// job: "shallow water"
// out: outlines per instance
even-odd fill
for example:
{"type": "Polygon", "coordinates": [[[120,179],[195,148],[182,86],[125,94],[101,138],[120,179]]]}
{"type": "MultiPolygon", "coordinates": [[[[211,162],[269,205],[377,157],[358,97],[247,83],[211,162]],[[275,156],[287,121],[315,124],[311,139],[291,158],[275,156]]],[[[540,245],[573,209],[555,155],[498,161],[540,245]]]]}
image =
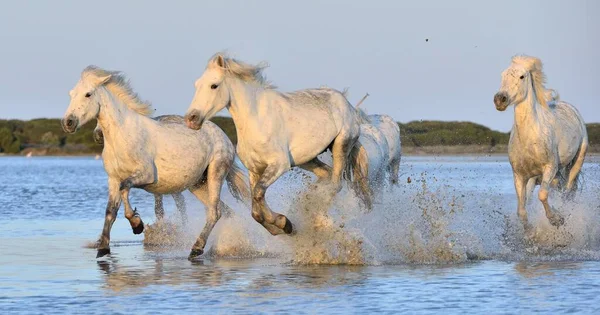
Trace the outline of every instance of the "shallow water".
{"type": "MultiPolygon", "coordinates": [[[[222,219],[211,236],[204,259],[194,262],[186,260],[190,245],[203,223],[203,208],[189,193],[185,194],[191,221],[185,227],[178,246],[144,247],[143,236],[133,235],[121,211],[112,231],[111,256],[98,261],[88,244],[96,240],[101,230],[106,199],[106,178],[101,161],[90,158],[22,158],[0,157],[0,313],[95,313],[228,312],[232,310],[244,313],[269,312],[320,313],[388,312],[409,311],[413,313],[530,313],[536,311],[547,313],[597,313],[600,309],[600,224],[599,165],[592,158],[584,167],[585,174],[581,190],[574,200],[564,200],[554,194],[550,201],[566,217],[566,225],[558,229],[551,227],[545,219],[541,205],[535,200],[528,205],[530,220],[537,230],[533,239],[526,239],[515,215],[515,199],[510,168],[505,157],[424,157],[403,159],[400,187],[382,190],[372,213],[366,213],[357,206],[358,200],[345,187],[328,209],[323,209],[322,187],[308,189],[306,176],[297,171],[288,173],[267,194],[271,207],[289,215],[298,229],[297,235],[272,237],[250,217],[249,211],[225,192],[224,200],[237,212],[233,218],[222,219]]],[[[147,224],[154,220],[152,195],[136,190],[131,199],[147,224]]],[[[165,205],[169,215],[174,218],[175,208],[172,198],[165,196],[165,205]]]]}

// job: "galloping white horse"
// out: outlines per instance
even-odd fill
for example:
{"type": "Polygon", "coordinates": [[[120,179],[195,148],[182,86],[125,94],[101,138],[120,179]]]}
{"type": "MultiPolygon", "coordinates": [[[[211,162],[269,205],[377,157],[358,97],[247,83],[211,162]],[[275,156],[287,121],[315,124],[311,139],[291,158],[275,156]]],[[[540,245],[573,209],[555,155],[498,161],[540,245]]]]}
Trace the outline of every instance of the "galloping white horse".
{"type": "Polygon", "coordinates": [[[576,108],[566,102],[558,101],[558,96],[553,96],[551,92],[544,87],[545,79],[540,59],[527,56],[514,56],[510,67],[502,73],[502,82],[500,90],[493,99],[497,110],[503,111],[510,105],[515,104],[515,119],[509,142],[509,158],[513,171],[515,187],[518,200],[518,214],[525,227],[529,228],[525,206],[528,187],[531,191],[539,180],[540,188],[538,196],[544,207],[546,215],[552,225],[557,226],[564,224],[564,219],[549,206],[548,199],[548,188],[556,176],[559,182],[566,181],[566,186],[560,187],[572,192],[576,186],[578,177],[583,164],[588,145],[586,128],[583,120],[576,108]]]}
{"type": "Polygon", "coordinates": [[[236,125],[238,139],[237,152],[242,162],[249,170],[252,195],[252,215],[255,220],[263,225],[271,234],[292,233],[294,225],[283,215],[270,210],[264,199],[267,188],[292,167],[298,166],[313,172],[320,178],[330,177],[336,192],[340,190],[342,174],[346,167],[349,154],[359,137],[359,127],[356,120],[354,109],[340,92],[332,89],[309,89],[288,93],[277,92],[262,76],[263,65],[253,66],[217,53],[209,62],[204,73],[195,83],[196,91],[189,109],[185,116],[188,126],[193,129],[200,129],[204,123],[222,109],[227,107],[236,125]],[[315,157],[330,147],[333,154],[333,172],[315,157]]]}
{"type": "Polygon", "coordinates": [[[382,132],[387,141],[388,155],[388,163],[385,167],[387,168],[389,179],[391,184],[394,185],[398,183],[398,179],[399,165],[401,161],[401,145],[400,128],[393,118],[387,115],[368,115],[361,109],[356,106],[357,115],[359,118],[359,123],[372,125],[382,132]]]}
{"type": "MultiPolygon", "coordinates": [[[[181,192],[176,192],[171,194],[175,202],[176,207],[180,214],[184,223],[187,221],[187,212],[186,208],[185,199],[181,192]]],[[[163,220],[165,211],[164,212],[163,198],[163,194],[154,194],[155,202],[155,213],[157,220],[163,220]]],[[[174,122],[183,124],[184,120],[181,116],[173,115],[164,115],[153,118],[154,120],[162,122],[174,122]]],[[[98,122],[93,132],[93,137],[95,142],[100,145],[104,145],[104,138],[101,127],[98,122]]]]}
{"type": "Polygon", "coordinates": [[[234,163],[235,152],[232,144],[222,130],[208,121],[202,131],[193,131],[181,123],[161,122],[148,117],[152,111],[150,104],[142,101],[131,89],[125,77],[117,72],[107,71],[90,65],[83,70],[80,80],[70,92],[71,101],[62,121],[63,129],[70,134],[92,119],[97,118],[102,130],[105,142],[102,154],[104,166],[108,176],[109,197],[103,230],[99,242],[97,258],[109,253],[110,232],[122,200],[125,207],[125,216],[129,221],[135,234],[143,232],[143,223],[137,212],[133,210],[128,200],[130,188],[140,188],[155,194],[169,194],[189,189],[207,208],[206,224],[192,248],[190,258],[201,255],[209,235],[221,215],[221,210],[227,207],[219,198],[223,181],[227,180],[232,194],[238,199],[250,196],[245,175],[234,163]]]}

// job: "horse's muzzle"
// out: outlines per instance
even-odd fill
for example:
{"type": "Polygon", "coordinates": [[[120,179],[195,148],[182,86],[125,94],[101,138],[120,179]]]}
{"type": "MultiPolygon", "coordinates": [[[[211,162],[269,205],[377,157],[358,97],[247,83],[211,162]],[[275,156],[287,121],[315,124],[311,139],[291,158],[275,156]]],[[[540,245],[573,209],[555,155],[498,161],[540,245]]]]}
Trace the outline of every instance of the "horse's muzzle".
{"type": "Polygon", "coordinates": [[[66,133],[73,133],[76,131],[79,124],[78,118],[73,116],[74,115],[69,115],[68,117],[64,118],[61,120],[61,124],[63,129],[66,133]]]}
{"type": "Polygon", "coordinates": [[[185,115],[185,122],[188,128],[195,130],[199,130],[201,127],[203,123],[204,119],[200,117],[199,113],[196,111],[192,111],[185,115]]]}
{"type": "Polygon", "coordinates": [[[499,92],[495,94],[494,99],[494,103],[498,111],[505,111],[509,104],[509,99],[505,92],[499,92]]]}

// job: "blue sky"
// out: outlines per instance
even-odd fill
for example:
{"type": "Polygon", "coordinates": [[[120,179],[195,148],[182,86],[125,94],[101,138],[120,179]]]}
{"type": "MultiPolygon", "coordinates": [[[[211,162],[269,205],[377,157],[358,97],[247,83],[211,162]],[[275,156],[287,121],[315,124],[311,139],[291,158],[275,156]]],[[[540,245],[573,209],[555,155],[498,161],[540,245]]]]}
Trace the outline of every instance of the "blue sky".
{"type": "Polygon", "coordinates": [[[154,104],[158,114],[184,114],[194,93],[193,81],[202,74],[208,58],[217,51],[226,50],[235,57],[250,62],[267,61],[272,65],[265,73],[284,91],[327,85],[340,89],[350,87],[350,101],[357,102],[367,91],[371,95],[363,106],[371,113],[387,113],[402,122],[421,119],[474,121],[507,132],[513,121],[512,110],[501,113],[495,110],[492,99],[500,84],[500,73],[508,66],[512,55],[523,53],[540,57],[544,61],[549,87],[558,89],[563,99],[577,105],[587,122],[600,122],[600,108],[596,95],[600,81],[600,1],[515,1],[405,1],[391,0],[351,1],[347,0],[259,1],[140,1],[23,1],[0,2],[0,118],[61,117],[69,103],[68,92],[78,80],[81,70],[90,64],[125,72],[140,95],[154,104]]]}

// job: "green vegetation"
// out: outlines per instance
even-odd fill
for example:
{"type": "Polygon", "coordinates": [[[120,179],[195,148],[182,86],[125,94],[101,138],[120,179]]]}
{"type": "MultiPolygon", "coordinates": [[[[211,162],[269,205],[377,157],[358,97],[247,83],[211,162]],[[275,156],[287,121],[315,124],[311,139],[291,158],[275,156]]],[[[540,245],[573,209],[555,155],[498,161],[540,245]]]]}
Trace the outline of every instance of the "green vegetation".
{"type": "MultiPolygon", "coordinates": [[[[59,119],[35,119],[30,121],[12,120],[0,120],[0,153],[11,154],[25,154],[33,150],[37,154],[67,155],[72,154],[93,154],[101,152],[102,148],[94,142],[92,134],[95,122],[88,123],[75,134],[67,134],[63,132],[59,119]]],[[[417,148],[463,146],[468,150],[477,146],[481,148],[493,148],[497,146],[501,148],[508,143],[509,133],[498,132],[481,125],[469,122],[414,121],[405,124],[399,123],[403,146],[417,148]]],[[[231,118],[227,117],[216,117],[212,119],[229,137],[235,144],[237,141],[235,126],[231,118]]],[[[600,147],[600,123],[587,124],[590,144],[593,152],[600,147]]]]}
{"type": "Polygon", "coordinates": [[[481,145],[493,147],[499,144],[507,144],[509,139],[509,133],[504,133],[492,130],[485,126],[469,122],[453,122],[431,121],[414,121],[404,124],[400,123],[402,146],[409,146],[419,147],[428,146],[442,146],[465,145],[481,145]]]}

